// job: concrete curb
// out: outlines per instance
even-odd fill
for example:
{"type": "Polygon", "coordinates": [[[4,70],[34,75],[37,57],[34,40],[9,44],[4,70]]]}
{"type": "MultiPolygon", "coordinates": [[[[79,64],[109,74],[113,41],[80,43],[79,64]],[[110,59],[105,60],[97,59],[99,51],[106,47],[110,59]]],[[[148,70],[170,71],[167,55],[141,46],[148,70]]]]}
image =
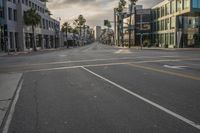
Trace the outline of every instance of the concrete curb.
{"type": "Polygon", "coordinates": [[[16,56],[31,55],[38,54],[42,53],[40,54],[47,52],[60,51],[58,50],[72,49],[77,47],[72,47],[66,48],[68,47],[61,47],[63,48],[58,48],[46,49],[42,49],[35,51],[37,52],[31,51],[17,52],[10,52],[9,56],[8,53],[0,53],[0,57],[10,57],[16,56]]]}

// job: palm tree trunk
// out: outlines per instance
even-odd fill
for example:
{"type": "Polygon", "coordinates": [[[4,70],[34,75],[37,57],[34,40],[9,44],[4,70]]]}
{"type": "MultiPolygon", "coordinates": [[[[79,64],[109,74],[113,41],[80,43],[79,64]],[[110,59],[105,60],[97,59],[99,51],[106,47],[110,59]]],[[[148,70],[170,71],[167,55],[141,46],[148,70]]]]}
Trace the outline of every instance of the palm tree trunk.
{"type": "Polygon", "coordinates": [[[84,35],[83,42],[84,40],[83,44],[85,45],[85,24],[84,26],[84,30],[83,28],[84,31],[84,35]]]}
{"type": "Polygon", "coordinates": [[[32,27],[32,37],[33,49],[35,51],[37,51],[35,39],[35,30],[33,25],[32,27]]]}
{"type": "MultiPolygon", "coordinates": [[[[130,13],[129,26],[130,29],[131,27],[132,15],[132,11],[133,5],[131,2],[130,13]]],[[[128,28],[129,34],[129,49],[131,46],[131,31],[133,30],[129,29],[128,28]]]]}
{"type": "Polygon", "coordinates": [[[79,39],[81,43],[82,46],[82,29],[80,25],[80,39],[79,39]]]}
{"type": "Polygon", "coordinates": [[[121,38],[122,47],[124,47],[124,31],[123,33],[124,29],[123,23],[122,21],[121,33],[122,31],[121,38]]]}
{"type": "MultiPolygon", "coordinates": [[[[120,45],[120,41],[119,43],[120,37],[120,25],[121,24],[117,23],[117,33],[118,31],[117,36],[117,43],[119,47],[120,45]]],[[[119,17],[118,15],[118,20],[117,20],[119,23],[119,17]]]]}
{"type": "Polygon", "coordinates": [[[66,41],[67,49],[69,47],[68,44],[68,32],[66,30],[66,41]]]}

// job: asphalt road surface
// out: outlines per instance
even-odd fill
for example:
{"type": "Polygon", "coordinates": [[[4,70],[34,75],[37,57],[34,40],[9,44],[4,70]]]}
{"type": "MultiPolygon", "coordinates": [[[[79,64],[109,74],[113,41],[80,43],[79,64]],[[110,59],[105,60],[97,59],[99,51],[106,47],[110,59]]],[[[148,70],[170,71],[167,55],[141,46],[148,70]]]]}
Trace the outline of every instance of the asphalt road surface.
{"type": "Polygon", "coordinates": [[[119,48],[94,43],[94,44],[72,49],[41,53],[36,53],[24,56],[10,57],[0,57],[0,73],[23,73],[23,81],[22,86],[9,127],[8,133],[200,133],[200,51],[164,50],[143,50],[119,48]]]}

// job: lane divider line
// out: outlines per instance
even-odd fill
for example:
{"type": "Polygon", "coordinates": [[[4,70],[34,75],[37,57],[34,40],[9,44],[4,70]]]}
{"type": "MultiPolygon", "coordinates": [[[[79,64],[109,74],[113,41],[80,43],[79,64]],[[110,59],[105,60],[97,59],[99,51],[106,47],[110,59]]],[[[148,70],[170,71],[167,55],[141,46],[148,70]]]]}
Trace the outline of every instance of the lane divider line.
{"type": "Polygon", "coordinates": [[[156,56],[152,57],[146,56],[140,56],[138,57],[129,57],[109,58],[103,59],[105,58],[99,59],[95,59],[83,60],[67,61],[56,62],[42,63],[31,64],[29,63],[30,64],[16,65],[11,65],[11,67],[21,67],[30,66],[34,66],[49,65],[53,65],[62,64],[77,63],[93,62],[100,61],[106,61],[121,60],[127,60],[142,59],[149,59],[164,58],[173,58],[171,59],[178,58],[186,59],[179,56],[156,56]]]}
{"type": "Polygon", "coordinates": [[[200,130],[200,125],[199,125],[192,121],[172,111],[156,103],[141,96],[133,92],[118,84],[112,81],[111,81],[108,79],[99,75],[88,69],[84,67],[81,68],[88,72],[97,77],[107,82],[120,89],[126,92],[131,95],[136,97],[141,100],[149,104],[162,111],[180,120],[189,125],[190,125],[195,128],[199,130],[200,130]]]}
{"type": "MultiPolygon", "coordinates": [[[[178,62],[188,60],[186,59],[182,59],[184,60],[178,59],[172,59],[174,60],[170,59],[165,59],[167,60],[156,60],[142,61],[128,62],[112,63],[99,64],[85,65],[81,65],[73,66],[63,67],[49,68],[45,69],[29,70],[21,71],[24,72],[34,72],[47,71],[60,70],[69,69],[73,69],[83,67],[94,67],[109,66],[120,65],[124,65],[133,63],[137,64],[148,63],[165,62],[178,62]]],[[[192,59],[195,60],[197,59],[192,59]]]]}
{"type": "Polygon", "coordinates": [[[175,76],[189,79],[200,81],[200,77],[189,75],[185,75],[187,74],[180,73],[169,71],[164,70],[151,67],[144,66],[135,64],[131,64],[131,63],[127,65],[137,68],[148,70],[152,71],[166,74],[175,76]]]}

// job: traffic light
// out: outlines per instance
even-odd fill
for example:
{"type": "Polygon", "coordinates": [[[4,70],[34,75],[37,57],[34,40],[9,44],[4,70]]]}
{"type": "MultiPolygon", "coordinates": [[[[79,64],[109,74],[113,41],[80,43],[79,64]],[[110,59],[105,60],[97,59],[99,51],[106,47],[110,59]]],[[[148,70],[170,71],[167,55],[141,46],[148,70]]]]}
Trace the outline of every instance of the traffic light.
{"type": "Polygon", "coordinates": [[[8,28],[6,24],[4,26],[4,37],[8,37],[8,28]]]}

